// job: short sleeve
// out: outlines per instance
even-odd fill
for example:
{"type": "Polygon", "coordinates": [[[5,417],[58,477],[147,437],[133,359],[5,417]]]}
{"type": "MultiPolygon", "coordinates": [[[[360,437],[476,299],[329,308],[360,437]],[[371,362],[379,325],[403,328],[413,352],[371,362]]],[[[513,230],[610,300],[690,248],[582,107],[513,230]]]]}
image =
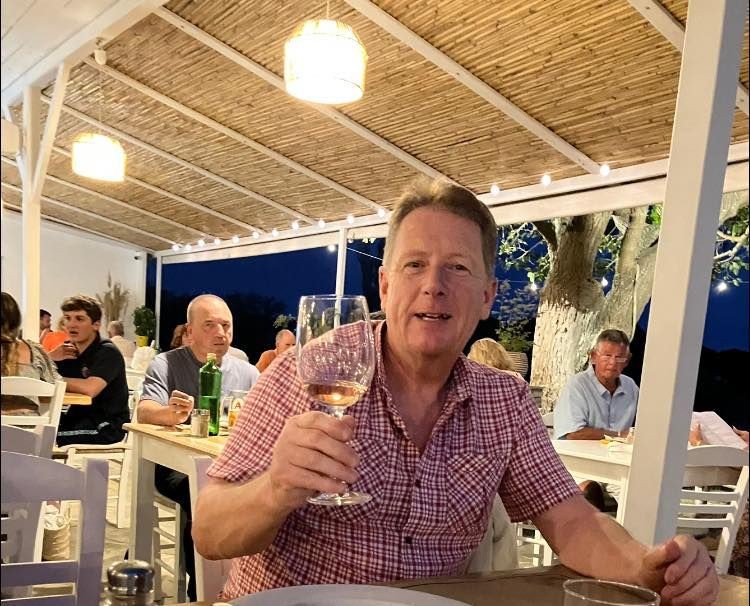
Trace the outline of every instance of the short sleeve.
{"type": "Polygon", "coordinates": [[[33,357],[34,365],[38,372],[41,380],[52,383],[62,379],[57,370],[55,365],[47,353],[41,346],[35,343],[27,342],[31,349],[33,357]]]}
{"type": "Polygon", "coordinates": [[[102,379],[108,384],[112,382],[120,373],[124,373],[124,360],[121,353],[114,344],[107,343],[102,345],[97,353],[94,357],[93,363],[89,367],[89,377],[97,377],[102,379]]]}
{"type": "Polygon", "coordinates": [[[588,416],[585,405],[585,396],[581,392],[580,383],[574,375],[563,389],[554,410],[554,438],[561,439],[568,434],[580,430],[588,425],[588,416]]]}
{"type": "Polygon", "coordinates": [[[312,402],[298,378],[294,356],[284,356],[267,372],[261,374],[256,384],[249,393],[241,410],[240,415],[221,454],[207,471],[209,476],[231,482],[244,482],[260,474],[270,466],[273,447],[288,418],[310,410],[312,402]]]}
{"type": "Polygon", "coordinates": [[[580,490],[560,460],[549,439],[546,429],[536,408],[529,396],[521,402],[517,424],[518,429],[513,445],[510,458],[498,492],[513,522],[531,519],[576,494],[580,494],[580,490]]]}
{"type": "Polygon", "coordinates": [[[152,400],[162,405],[166,406],[169,400],[168,379],[168,364],[165,356],[161,354],[155,357],[149,365],[145,373],[144,381],[142,385],[141,400],[152,400]]]}

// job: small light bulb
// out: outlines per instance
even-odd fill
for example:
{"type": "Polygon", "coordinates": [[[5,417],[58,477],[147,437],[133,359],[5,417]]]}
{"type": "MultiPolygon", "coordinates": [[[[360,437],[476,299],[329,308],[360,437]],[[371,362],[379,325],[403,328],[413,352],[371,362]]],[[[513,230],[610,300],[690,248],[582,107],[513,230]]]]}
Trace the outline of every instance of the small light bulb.
{"type": "Polygon", "coordinates": [[[723,281],[719,281],[717,284],[716,288],[717,292],[723,292],[727,290],[728,289],[728,285],[723,281]]]}
{"type": "Polygon", "coordinates": [[[552,178],[549,174],[545,173],[542,177],[541,180],[541,184],[545,187],[549,186],[552,182],[552,178]]]}
{"type": "Polygon", "coordinates": [[[238,244],[240,239],[238,235],[234,235],[231,239],[232,243],[234,244],[238,244]]]}
{"type": "Polygon", "coordinates": [[[198,240],[197,245],[200,247],[204,247],[205,245],[205,240],[201,238],[201,239],[198,240]]]}
{"type": "Polygon", "coordinates": [[[499,185],[497,184],[492,184],[490,190],[491,195],[496,196],[500,194],[501,189],[499,185]]]}
{"type": "Polygon", "coordinates": [[[271,233],[272,237],[278,237],[279,233],[278,229],[274,228],[271,233]]]}
{"type": "Polygon", "coordinates": [[[346,219],[349,224],[353,224],[355,220],[355,219],[354,215],[350,214],[348,214],[346,219]]]}
{"type": "Polygon", "coordinates": [[[252,236],[254,239],[258,239],[260,235],[258,231],[254,231],[252,232],[252,236]]]}
{"type": "Polygon", "coordinates": [[[337,248],[338,247],[334,244],[330,244],[327,246],[327,250],[330,252],[336,252],[337,248]]]}
{"type": "Polygon", "coordinates": [[[611,170],[609,164],[607,163],[602,163],[604,164],[600,165],[599,172],[601,176],[605,177],[609,175],[611,170]]]}
{"type": "Polygon", "coordinates": [[[385,209],[381,208],[379,208],[377,212],[378,217],[382,218],[385,217],[386,212],[385,209]]]}
{"type": "Polygon", "coordinates": [[[221,244],[221,239],[217,237],[215,237],[213,241],[213,244],[217,246],[221,244]]]}
{"type": "Polygon", "coordinates": [[[531,282],[529,286],[529,288],[532,292],[536,292],[538,290],[538,286],[533,282],[531,282]]]}
{"type": "Polygon", "coordinates": [[[601,282],[602,287],[604,287],[608,286],[609,283],[606,277],[602,277],[601,282]]]}
{"type": "Polygon", "coordinates": [[[188,243],[188,244],[185,245],[185,250],[189,252],[192,250],[192,245],[188,243]]]}
{"type": "Polygon", "coordinates": [[[175,251],[179,251],[180,247],[181,246],[177,243],[174,243],[172,246],[172,250],[175,251]]]}
{"type": "Polygon", "coordinates": [[[291,223],[291,227],[294,231],[298,230],[300,226],[299,221],[296,220],[291,223]]]}
{"type": "Polygon", "coordinates": [[[324,228],[326,224],[325,220],[321,218],[321,219],[318,220],[317,224],[320,229],[324,228]]]}

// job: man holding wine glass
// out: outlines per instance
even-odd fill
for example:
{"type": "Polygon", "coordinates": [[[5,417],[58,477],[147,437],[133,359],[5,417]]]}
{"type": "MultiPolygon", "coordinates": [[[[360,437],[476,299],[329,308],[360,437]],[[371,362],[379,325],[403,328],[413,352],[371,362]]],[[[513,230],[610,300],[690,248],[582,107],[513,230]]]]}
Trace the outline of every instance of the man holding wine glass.
{"type": "Polygon", "coordinates": [[[400,579],[461,574],[486,529],[494,495],[499,494],[512,520],[532,520],[566,565],[584,575],[649,586],[679,604],[710,604],[718,594],[718,580],[706,550],[691,537],[680,536],[651,549],[635,541],[621,526],[589,505],[555,453],[525,382],[466,359],[461,352],[480,319],[488,317],[495,295],[496,225],[487,208],[468,190],[444,181],[419,181],[407,190],[392,213],[380,277],[380,296],[387,320],[373,324],[374,368],[368,376],[368,333],[362,315],[346,320],[344,298],[334,297],[318,313],[301,301],[296,356],[288,352],[263,376],[249,396],[225,450],[209,470],[210,482],[199,496],[193,531],[198,550],[207,558],[236,558],[224,589],[226,599],[279,586],[324,583],[372,583],[400,579]],[[353,388],[367,384],[367,391],[347,409],[347,416],[326,414],[335,398],[352,395],[329,388],[343,380],[353,388]],[[363,498],[344,499],[350,492],[363,498]]]}

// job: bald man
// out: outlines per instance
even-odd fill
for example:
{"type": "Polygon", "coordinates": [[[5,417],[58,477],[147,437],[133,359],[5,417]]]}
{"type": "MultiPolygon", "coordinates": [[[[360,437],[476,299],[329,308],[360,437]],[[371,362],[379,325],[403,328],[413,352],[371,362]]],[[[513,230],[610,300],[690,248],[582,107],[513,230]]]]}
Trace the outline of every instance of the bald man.
{"type": "Polygon", "coordinates": [[[296,339],[294,333],[287,329],[282,329],[277,333],[275,343],[275,349],[265,351],[260,357],[256,365],[257,369],[262,372],[278,357],[296,344],[296,339]]]}

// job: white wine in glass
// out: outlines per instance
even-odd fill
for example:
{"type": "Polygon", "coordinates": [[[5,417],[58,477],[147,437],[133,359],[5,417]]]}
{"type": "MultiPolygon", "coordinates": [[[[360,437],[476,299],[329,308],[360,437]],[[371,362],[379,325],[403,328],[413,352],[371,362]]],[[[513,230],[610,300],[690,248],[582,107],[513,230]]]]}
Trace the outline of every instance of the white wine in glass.
{"type": "MultiPolygon", "coordinates": [[[[374,340],[366,299],[361,296],[312,295],[301,297],[297,325],[297,342],[296,349],[298,373],[310,396],[325,406],[328,413],[340,419],[348,407],[354,405],[369,388],[373,376],[375,364],[374,340]]],[[[370,495],[346,490],[343,494],[323,493],[308,499],[310,503],[322,505],[349,505],[365,503],[371,499],[370,495]]]]}

